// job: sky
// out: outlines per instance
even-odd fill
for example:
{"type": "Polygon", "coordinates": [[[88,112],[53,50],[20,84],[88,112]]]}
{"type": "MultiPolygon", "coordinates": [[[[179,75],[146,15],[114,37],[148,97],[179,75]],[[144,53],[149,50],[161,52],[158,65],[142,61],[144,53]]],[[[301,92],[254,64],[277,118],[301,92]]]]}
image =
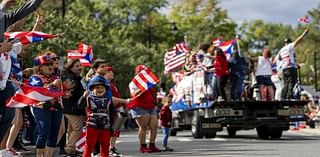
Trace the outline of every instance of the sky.
{"type": "Polygon", "coordinates": [[[288,24],[293,25],[297,25],[297,19],[306,15],[308,11],[314,8],[317,8],[320,3],[320,0],[219,0],[219,6],[224,9],[228,10],[228,16],[233,19],[236,23],[240,25],[245,20],[249,20],[260,19],[267,22],[278,23],[288,24]]]}

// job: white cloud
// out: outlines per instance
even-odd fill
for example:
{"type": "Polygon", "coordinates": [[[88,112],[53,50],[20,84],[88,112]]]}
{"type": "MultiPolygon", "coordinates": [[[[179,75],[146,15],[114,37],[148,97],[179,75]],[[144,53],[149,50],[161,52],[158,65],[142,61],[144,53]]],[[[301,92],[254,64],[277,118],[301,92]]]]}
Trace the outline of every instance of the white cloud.
{"type": "Polygon", "coordinates": [[[240,24],[245,20],[249,20],[260,19],[267,22],[278,23],[288,24],[295,25],[297,24],[297,19],[307,14],[308,11],[314,8],[317,8],[320,2],[316,0],[220,0],[219,6],[228,11],[228,16],[240,24]]]}

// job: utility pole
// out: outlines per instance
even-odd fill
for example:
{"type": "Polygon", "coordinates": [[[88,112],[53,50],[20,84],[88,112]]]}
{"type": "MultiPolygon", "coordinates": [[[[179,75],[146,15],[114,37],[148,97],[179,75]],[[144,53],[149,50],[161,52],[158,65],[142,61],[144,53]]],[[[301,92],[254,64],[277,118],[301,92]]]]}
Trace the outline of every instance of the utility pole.
{"type": "Polygon", "coordinates": [[[315,82],[314,87],[315,85],[315,91],[318,91],[318,87],[317,83],[318,85],[317,76],[317,52],[315,49],[314,54],[314,78],[315,82]]]}

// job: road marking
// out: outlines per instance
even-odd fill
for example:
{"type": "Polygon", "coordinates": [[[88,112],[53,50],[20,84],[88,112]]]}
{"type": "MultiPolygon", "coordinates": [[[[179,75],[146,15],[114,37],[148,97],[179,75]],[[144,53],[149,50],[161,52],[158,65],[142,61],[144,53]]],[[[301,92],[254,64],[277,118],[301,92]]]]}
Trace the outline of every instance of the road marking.
{"type": "Polygon", "coordinates": [[[177,141],[184,142],[186,142],[193,141],[189,138],[177,138],[177,141]]]}
{"type": "Polygon", "coordinates": [[[227,141],[227,139],[218,137],[214,137],[216,138],[213,138],[210,140],[215,141],[227,141]]]}

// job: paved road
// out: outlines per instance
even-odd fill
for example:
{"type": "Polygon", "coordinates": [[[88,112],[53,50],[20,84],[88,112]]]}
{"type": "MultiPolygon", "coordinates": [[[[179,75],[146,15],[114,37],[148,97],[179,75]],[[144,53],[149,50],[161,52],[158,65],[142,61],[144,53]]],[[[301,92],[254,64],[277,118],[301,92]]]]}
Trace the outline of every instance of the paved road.
{"type": "MultiPolygon", "coordinates": [[[[244,157],[253,156],[270,157],[268,156],[277,157],[313,157],[320,154],[320,129],[318,135],[317,132],[311,133],[307,131],[291,131],[285,132],[283,137],[278,140],[262,140],[258,139],[255,130],[250,130],[248,131],[241,131],[237,132],[237,137],[233,138],[227,137],[227,132],[219,132],[217,137],[213,139],[193,139],[189,131],[178,132],[178,136],[169,138],[169,145],[176,150],[173,152],[167,152],[143,154],[138,151],[139,147],[137,140],[137,135],[135,131],[123,132],[117,146],[119,150],[127,157],[140,157],[142,156],[151,157],[155,156],[160,157],[170,157],[174,156],[181,157],[193,157],[197,156],[208,157],[244,157]]],[[[157,141],[157,146],[161,146],[161,140],[162,136],[160,132],[157,141]]],[[[31,157],[35,155],[27,155],[31,157]]]]}

